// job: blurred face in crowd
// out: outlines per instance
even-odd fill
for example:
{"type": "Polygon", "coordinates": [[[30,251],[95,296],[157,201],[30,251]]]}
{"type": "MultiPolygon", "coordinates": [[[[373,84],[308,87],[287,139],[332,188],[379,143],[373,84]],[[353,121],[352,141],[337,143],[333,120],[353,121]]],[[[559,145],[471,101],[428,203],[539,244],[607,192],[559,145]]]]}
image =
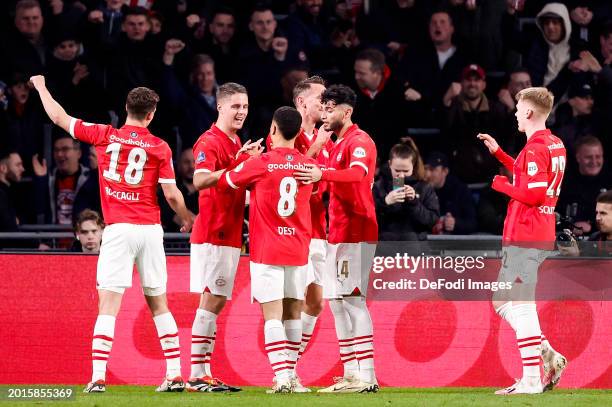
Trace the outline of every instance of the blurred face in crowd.
{"type": "Polygon", "coordinates": [[[575,116],[584,115],[589,115],[592,113],[593,107],[594,102],[592,96],[580,97],[577,96],[569,99],[568,102],[572,108],[575,116]]]}
{"type": "Polygon", "coordinates": [[[252,31],[257,39],[261,41],[269,41],[273,39],[277,24],[277,23],[271,10],[267,10],[263,11],[257,11],[252,14],[251,19],[249,26],[250,30],[252,31]]]}
{"type": "Polygon", "coordinates": [[[184,150],[181,154],[178,165],[178,173],[180,177],[184,180],[189,182],[189,183],[193,182],[193,176],[195,168],[195,163],[193,155],[192,149],[189,148],[184,150]]]}
{"type": "Polygon", "coordinates": [[[595,176],[599,174],[603,166],[604,161],[603,156],[603,149],[600,143],[593,145],[581,145],[576,153],[576,158],[579,168],[579,173],[586,176],[595,176]]]}
{"type": "Polygon", "coordinates": [[[444,12],[440,12],[432,15],[429,26],[429,31],[430,37],[435,45],[441,45],[446,44],[451,42],[451,39],[454,32],[454,28],[449,15],[444,12]]]}
{"type": "Polygon", "coordinates": [[[541,23],[545,39],[551,43],[556,44],[562,41],[564,32],[563,23],[562,18],[544,18],[541,23]]]}
{"type": "Polygon", "coordinates": [[[67,40],[63,41],[55,47],[53,54],[57,59],[64,61],[70,61],[77,57],[79,50],[79,44],[74,40],[67,40]]]}
{"type": "Polygon", "coordinates": [[[225,45],[229,43],[233,37],[235,33],[235,21],[234,16],[230,14],[225,14],[219,13],[215,15],[215,16],[209,27],[210,31],[214,38],[216,42],[222,45],[225,45]]]}
{"type": "Polygon", "coordinates": [[[19,32],[29,39],[37,39],[41,32],[43,25],[43,16],[39,7],[33,7],[31,8],[20,9],[16,10],[15,25],[19,32]]]}
{"type": "Polygon", "coordinates": [[[612,234],[612,204],[604,203],[597,203],[595,213],[596,211],[596,222],[599,230],[603,233],[608,235],[612,234]]]}
{"type": "Polygon", "coordinates": [[[143,41],[150,29],[150,25],[146,16],[142,15],[128,15],[125,19],[122,26],[123,30],[126,34],[129,39],[133,41],[143,41]]]}
{"type": "Polygon", "coordinates": [[[298,5],[300,6],[306,11],[313,16],[318,16],[320,12],[323,1],[324,0],[298,0],[298,5]]]}
{"type": "Polygon", "coordinates": [[[281,78],[281,85],[283,90],[283,94],[286,99],[291,100],[293,96],[293,90],[296,85],[303,80],[307,79],[308,75],[307,71],[298,68],[296,69],[292,69],[285,73],[281,78]]]}
{"type": "Polygon", "coordinates": [[[600,36],[600,42],[601,52],[604,59],[608,59],[612,57],[612,34],[611,34],[606,37],[602,36],[600,36]]]}
{"type": "Polygon", "coordinates": [[[248,114],[248,110],[249,106],[248,101],[248,96],[243,93],[236,93],[225,97],[217,101],[217,105],[219,114],[217,122],[230,129],[235,132],[241,129],[248,114]]]}
{"type": "Polygon", "coordinates": [[[344,126],[344,124],[349,117],[350,119],[350,113],[352,112],[352,108],[347,105],[336,105],[334,101],[329,101],[324,104],[321,119],[322,122],[326,131],[330,131],[337,132],[341,130],[344,126]]]}
{"type": "Polygon", "coordinates": [[[81,151],[79,146],[74,144],[73,139],[65,137],[55,141],[53,148],[53,155],[57,168],[58,172],[64,175],[71,175],[77,172],[79,168],[79,160],[81,156],[81,151]]]}
{"type": "Polygon", "coordinates": [[[372,62],[369,60],[356,60],[354,64],[354,74],[355,80],[359,87],[363,89],[368,89],[372,91],[377,89],[382,79],[382,74],[380,71],[376,71],[372,70],[372,62]]]}
{"type": "Polygon", "coordinates": [[[196,84],[203,93],[208,94],[212,94],[215,86],[216,80],[214,68],[214,64],[208,63],[204,63],[195,68],[194,72],[194,76],[196,84]]]}
{"type": "Polygon", "coordinates": [[[101,226],[97,224],[94,220],[86,220],[80,224],[76,233],[77,238],[80,242],[83,248],[83,252],[90,253],[98,253],[100,249],[102,234],[103,230],[101,226]]]}
{"type": "Polygon", "coordinates": [[[409,8],[414,6],[415,2],[415,0],[396,0],[398,7],[403,8],[409,8]]]}
{"type": "Polygon", "coordinates": [[[425,165],[425,178],[427,182],[434,186],[434,188],[439,189],[443,187],[447,176],[449,171],[446,167],[440,165],[433,167],[429,165],[425,165]]]}
{"type": "Polygon", "coordinates": [[[482,97],[484,91],[486,87],[486,81],[477,75],[473,74],[467,76],[467,78],[463,79],[461,83],[462,87],[462,93],[466,99],[472,101],[482,97]]]}
{"type": "Polygon", "coordinates": [[[16,83],[10,86],[10,94],[17,104],[25,104],[27,101],[29,96],[30,90],[26,83],[16,83]]]}
{"type": "Polygon", "coordinates": [[[150,28],[150,32],[153,34],[157,34],[161,32],[162,28],[162,21],[155,17],[151,17],[149,20],[150,28]]]}
{"type": "Polygon", "coordinates": [[[515,98],[516,94],[522,90],[532,86],[531,79],[529,73],[525,72],[517,72],[512,74],[511,74],[509,83],[508,84],[508,90],[513,99],[515,98]]]}
{"type": "Polygon", "coordinates": [[[6,179],[10,182],[15,183],[20,181],[25,170],[24,169],[22,159],[18,153],[12,153],[5,159],[0,161],[0,165],[6,179]]]}
{"type": "Polygon", "coordinates": [[[412,158],[406,158],[394,157],[389,161],[389,165],[391,172],[392,178],[402,178],[411,176],[413,174],[414,164],[412,158]]]}
{"type": "Polygon", "coordinates": [[[301,93],[296,99],[296,108],[297,106],[302,113],[302,110],[308,118],[315,123],[321,121],[321,117],[323,109],[323,106],[321,102],[321,96],[325,89],[324,85],[318,84],[311,84],[309,89],[301,93]]]}
{"type": "Polygon", "coordinates": [[[116,11],[119,11],[124,4],[125,3],[124,0],[106,0],[106,4],[108,9],[116,11]]]}

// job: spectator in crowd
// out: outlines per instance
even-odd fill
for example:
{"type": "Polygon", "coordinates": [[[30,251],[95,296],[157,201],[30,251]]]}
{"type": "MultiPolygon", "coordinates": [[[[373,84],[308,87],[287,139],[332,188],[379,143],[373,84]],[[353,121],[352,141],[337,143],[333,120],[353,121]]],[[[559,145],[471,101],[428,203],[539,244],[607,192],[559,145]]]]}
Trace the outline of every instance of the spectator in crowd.
{"type": "Polygon", "coordinates": [[[266,134],[275,108],[281,103],[282,93],[280,79],[287,66],[293,64],[288,55],[289,49],[289,43],[286,37],[277,34],[277,24],[272,10],[266,6],[258,6],[252,12],[249,24],[249,29],[253,34],[242,47],[239,54],[239,76],[241,83],[249,90],[249,117],[251,121],[249,127],[251,131],[256,137],[266,134]]]}
{"type": "Polygon", "coordinates": [[[285,105],[293,105],[293,91],[296,85],[300,82],[308,78],[309,70],[307,66],[303,64],[292,66],[286,69],[281,78],[282,96],[282,103],[285,105]]]}
{"type": "Polygon", "coordinates": [[[291,45],[294,50],[305,52],[312,65],[316,69],[323,65],[322,59],[326,53],[325,51],[329,46],[329,37],[327,19],[323,5],[323,0],[296,0],[297,7],[295,12],[289,14],[287,18],[282,22],[283,28],[291,45]]]}
{"type": "Polygon", "coordinates": [[[433,229],[433,233],[438,234],[451,234],[462,235],[474,233],[477,229],[477,220],[475,204],[470,192],[466,185],[453,175],[449,173],[449,165],[447,156],[443,153],[435,151],[430,154],[425,162],[425,179],[435,188],[439,203],[441,216],[433,229]]]}
{"type": "Polygon", "coordinates": [[[567,102],[559,105],[555,113],[555,123],[553,127],[553,131],[564,143],[566,147],[568,156],[573,156],[574,154],[572,147],[580,137],[595,133],[592,114],[593,113],[594,103],[591,84],[586,81],[581,80],[571,84],[567,94],[568,98],[567,102]]]}
{"type": "MultiPolygon", "coordinates": [[[[423,48],[418,46],[407,51],[400,64],[400,74],[404,82],[405,99],[409,102],[415,104],[414,109],[421,113],[425,113],[427,109],[437,108],[441,106],[444,93],[452,83],[457,81],[463,68],[466,66],[467,62],[462,50],[455,45],[452,40],[454,29],[454,25],[448,12],[440,11],[432,14],[429,23],[429,34],[431,42],[423,48]]],[[[417,126],[431,125],[434,123],[424,123],[418,116],[414,116],[417,126]]],[[[428,114],[426,118],[430,119],[432,114],[428,114]]]]}
{"type": "Polygon", "coordinates": [[[2,154],[0,154],[0,232],[12,232],[17,231],[20,222],[17,216],[17,209],[15,206],[17,199],[15,198],[13,184],[20,182],[24,171],[23,163],[18,153],[14,151],[2,154]]]}
{"type": "Polygon", "coordinates": [[[20,0],[16,2],[15,10],[14,27],[17,30],[7,37],[2,39],[4,43],[3,50],[0,54],[3,62],[0,71],[2,77],[6,78],[10,77],[12,73],[21,72],[27,77],[44,72],[48,52],[43,34],[44,19],[40,5],[37,0],[20,0]]]}
{"type": "Polygon", "coordinates": [[[357,87],[357,103],[354,113],[355,120],[363,130],[369,133],[380,151],[379,155],[384,161],[386,152],[390,150],[406,132],[408,124],[404,119],[403,111],[404,101],[401,88],[395,79],[386,63],[384,54],[380,51],[375,49],[366,49],[357,54],[354,64],[354,77],[357,87]]]}
{"type": "Polygon", "coordinates": [[[566,172],[556,210],[562,215],[570,215],[577,227],[576,234],[585,235],[592,233],[595,223],[595,214],[593,203],[599,194],[608,190],[612,189],[612,175],[609,170],[604,164],[604,153],[601,141],[593,136],[584,136],[578,140],[575,146],[575,157],[578,168],[577,172],[570,171],[566,172]]]}
{"type": "Polygon", "coordinates": [[[83,188],[91,176],[90,169],[80,164],[81,152],[80,142],[64,133],[54,140],[53,147],[53,156],[55,167],[50,173],[45,159],[39,160],[38,154],[33,157],[32,162],[35,175],[34,184],[37,208],[37,216],[40,223],[72,225],[74,217],[83,210],[89,208],[100,208],[99,194],[93,194],[90,188],[83,188]]]}
{"type": "Polygon", "coordinates": [[[487,150],[474,136],[485,129],[503,139],[507,138],[507,130],[504,125],[509,120],[507,111],[501,104],[494,100],[489,100],[484,91],[487,85],[485,71],[479,65],[471,64],[464,68],[461,75],[461,83],[452,83],[443,99],[444,109],[443,129],[444,145],[452,157],[453,170],[462,181],[470,183],[485,182],[496,172],[497,166],[496,160],[489,154],[487,150]],[[471,157],[467,161],[465,157],[471,157]]]}
{"type": "Polygon", "coordinates": [[[567,7],[561,3],[549,3],[544,6],[537,16],[536,23],[542,34],[532,44],[525,61],[526,66],[530,73],[534,86],[545,86],[549,88],[557,100],[565,93],[571,76],[570,66],[570,60],[575,59],[576,55],[572,55],[573,50],[570,45],[570,39],[572,28],[567,7]]]}
{"type": "Polygon", "coordinates": [[[410,138],[402,138],[400,142],[391,148],[388,164],[384,165],[380,172],[380,178],[376,182],[373,189],[379,228],[379,240],[403,241],[426,240],[427,235],[436,223],[439,217],[439,204],[434,188],[425,181],[425,173],[423,161],[415,144],[410,138]]]}
{"type": "Polygon", "coordinates": [[[197,52],[209,55],[215,62],[215,73],[216,77],[221,84],[235,79],[237,68],[237,54],[238,52],[235,39],[236,27],[236,20],[233,10],[226,8],[220,8],[214,12],[209,25],[209,35],[205,36],[203,40],[194,44],[194,48],[197,52]]]}
{"type": "Polygon", "coordinates": [[[90,11],[87,17],[87,25],[85,30],[87,37],[87,42],[92,45],[93,51],[97,54],[107,52],[111,50],[118,45],[121,34],[124,15],[125,0],[105,0],[100,6],[90,11]]]}
{"type": "Polygon", "coordinates": [[[123,103],[128,92],[135,87],[144,86],[155,89],[159,88],[160,66],[159,62],[163,47],[156,39],[148,35],[150,27],[147,10],[141,7],[134,7],[125,10],[122,26],[122,33],[116,46],[111,52],[110,56],[105,56],[104,60],[108,71],[109,94],[114,102],[113,109],[117,114],[124,115],[125,111],[123,103]]]}
{"type": "Polygon", "coordinates": [[[158,35],[162,32],[164,20],[163,15],[155,11],[151,11],[148,17],[150,26],[151,26],[150,33],[153,35],[158,35]]]}
{"type": "MultiPolygon", "coordinates": [[[[196,215],[198,212],[198,192],[193,185],[193,177],[195,166],[192,148],[190,147],[184,149],[181,153],[176,169],[177,175],[177,186],[183,195],[185,200],[185,204],[188,209],[196,215]]],[[[182,223],[180,219],[164,200],[159,199],[163,226],[165,231],[172,232],[179,232],[182,223]]]]}
{"type": "Polygon", "coordinates": [[[575,0],[570,3],[570,13],[569,13],[572,25],[572,39],[574,43],[579,43],[583,44],[583,47],[592,50],[596,50],[597,36],[596,31],[598,27],[594,18],[594,14],[590,3],[593,3],[589,0],[575,0]]]}
{"type": "Polygon", "coordinates": [[[71,251],[95,254],[99,253],[102,239],[103,230],[105,225],[99,213],[90,209],[86,209],[79,213],[74,224],[75,237],[76,239],[72,246],[71,251]]]}
{"type": "MultiPolygon", "coordinates": [[[[479,231],[489,233],[495,235],[502,235],[504,223],[506,216],[509,199],[507,195],[499,193],[488,186],[481,191],[477,206],[478,228],[479,231]]],[[[503,166],[499,166],[499,174],[508,178],[510,183],[512,183],[513,174],[503,166]]]]}
{"type": "Polygon", "coordinates": [[[184,85],[180,82],[173,65],[176,54],[182,51],[185,45],[181,40],[171,39],[166,42],[163,58],[164,66],[161,85],[162,95],[173,111],[178,122],[179,131],[184,145],[192,146],[200,135],[211,126],[217,116],[216,95],[217,82],[215,75],[215,62],[210,56],[203,54],[198,54],[193,57],[188,83],[184,85]]]}
{"type": "Polygon", "coordinates": [[[522,90],[532,86],[531,77],[528,71],[524,68],[518,67],[510,72],[507,78],[506,83],[498,92],[498,102],[506,108],[507,118],[505,125],[507,136],[504,140],[500,139],[500,144],[505,151],[512,155],[517,155],[522,149],[526,142],[524,135],[518,131],[518,126],[514,116],[516,109],[516,95],[522,90]]]}
{"type": "Polygon", "coordinates": [[[33,155],[42,151],[42,139],[44,118],[40,103],[36,97],[31,97],[31,90],[28,84],[28,79],[22,73],[14,73],[11,78],[8,84],[8,91],[9,97],[7,103],[6,113],[7,119],[7,144],[9,148],[16,150],[25,162],[26,174],[32,175],[31,159],[33,155]]]}

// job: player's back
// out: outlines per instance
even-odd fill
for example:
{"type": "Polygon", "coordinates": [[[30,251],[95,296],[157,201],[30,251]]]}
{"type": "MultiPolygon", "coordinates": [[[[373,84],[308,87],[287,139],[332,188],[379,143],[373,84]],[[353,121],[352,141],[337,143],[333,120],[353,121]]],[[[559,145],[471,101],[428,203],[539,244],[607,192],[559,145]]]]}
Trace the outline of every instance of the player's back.
{"type": "Polygon", "coordinates": [[[251,246],[251,260],[257,263],[275,265],[300,266],[307,263],[308,249],[311,236],[311,221],[310,202],[313,186],[300,183],[293,177],[293,172],[307,164],[315,161],[303,155],[295,149],[285,148],[275,148],[271,152],[263,154],[260,159],[266,171],[265,175],[258,179],[251,190],[250,224],[251,246]]]}
{"type": "Polygon", "coordinates": [[[175,177],[172,165],[172,153],[167,143],[149,132],[146,128],[126,125],[119,129],[106,125],[89,124],[78,120],[73,127],[72,133],[78,139],[95,145],[98,162],[101,200],[105,223],[160,224],[160,213],[157,198],[157,183],[175,183],[175,177]]]}

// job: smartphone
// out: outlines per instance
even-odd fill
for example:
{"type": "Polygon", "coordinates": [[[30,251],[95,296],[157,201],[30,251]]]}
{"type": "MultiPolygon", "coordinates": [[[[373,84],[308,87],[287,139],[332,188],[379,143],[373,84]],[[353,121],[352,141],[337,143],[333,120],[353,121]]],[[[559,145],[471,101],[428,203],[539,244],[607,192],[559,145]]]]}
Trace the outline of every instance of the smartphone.
{"type": "Polygon", "coordinates": [[[392,189],[395,190],[403,188],[405,184],[405,178],[403,177],[396,177],[394,178],[393,179],[393,185],[392,189]]]}

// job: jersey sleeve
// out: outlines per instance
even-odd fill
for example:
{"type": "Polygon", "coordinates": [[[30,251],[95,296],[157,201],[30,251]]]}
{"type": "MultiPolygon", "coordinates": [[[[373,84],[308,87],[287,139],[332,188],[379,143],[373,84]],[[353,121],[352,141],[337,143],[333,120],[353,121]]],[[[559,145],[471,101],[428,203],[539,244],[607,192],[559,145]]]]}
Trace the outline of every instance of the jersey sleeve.
{"type": "Polygon", "coordinates": [[[176,183],[175,173],[174,171],[172,157],[172,152],[169,146],[164,143],[163,148],[161,154],[159,166],[159,176],[158,183],[163,184],[169,184],[176,183]]]}
{"type": "Polygon", "coordinates": [[[85,122],[79,119],[71,118],[69,126],[69,132],[72,137],[89,144],[98,145],[104,143],[110,130],[112,127],[110,125],[96,124],[85,122]]]}
{"type": "Polygon", "coordinates": [[[529,191],[538,188],[547,188],[550,171],[550,154],[545,145],[536,145],[532,147],[529,147],[525,152],[525,165],[521,170],[526,180],[526,186],[529,191]]]}
{"type": "Polygon", "coordinates": [[[376,153],[374,149],[373,145],[374,144],[363,138],[357,137],[351,144],[347,146],[349,159],[349,167],[353,167],[358,166],[364,169],[367,174],[371,165],[376,159],[376,153]]]}
{"type": "Polygon", "coordinates": [[[221,168],[217,168],[218,158],[217,148],[214,143],[209,140],[199,140],[194,147],[193,151],[195,163],[195,169],[194,174],[201,173],[210,173],[220,169],[221,168]]]}
{"type": "Polygon", "coordinates": [[[258,179],[266,173],[265,165],[260,157],[256,158],[252,158],[240,164],[230,171],[225,171],[220,178],[218,185],[222,188],[229,187],[233,189],[248,187],[254,183],[258,179]]]}

